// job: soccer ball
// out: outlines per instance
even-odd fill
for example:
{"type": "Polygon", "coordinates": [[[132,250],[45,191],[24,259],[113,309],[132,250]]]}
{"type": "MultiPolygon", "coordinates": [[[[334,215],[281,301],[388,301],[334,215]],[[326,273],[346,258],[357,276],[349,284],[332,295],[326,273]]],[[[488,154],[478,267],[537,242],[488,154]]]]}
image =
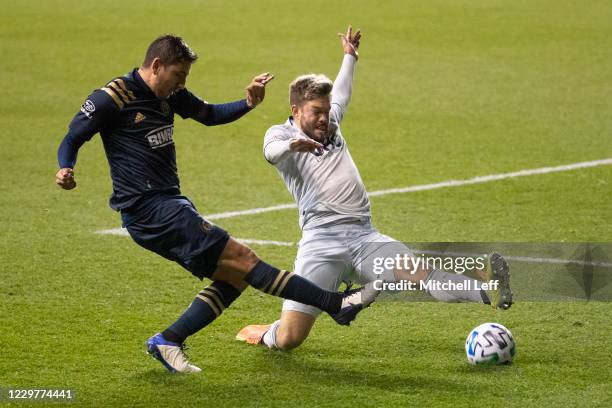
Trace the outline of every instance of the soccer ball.
{"type": "Polygon", "coordinates": [[[473,329],[467,337],[465,346],[468,362],[473,365],[483,365],[488,364],[492,365],[496,364],[511,363],[516,351],[516,346],[511,331],[499,323],[484,323],[473,329]]]}

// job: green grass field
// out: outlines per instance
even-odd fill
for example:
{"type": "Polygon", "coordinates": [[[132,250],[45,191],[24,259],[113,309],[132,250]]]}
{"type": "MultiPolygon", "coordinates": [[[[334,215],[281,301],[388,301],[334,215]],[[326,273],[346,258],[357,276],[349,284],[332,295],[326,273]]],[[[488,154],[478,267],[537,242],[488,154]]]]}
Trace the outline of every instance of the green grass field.
{"type": "MultiPolygon", "coordinates": [[[[343,132],[369,191],[612,158],[612,4],[608,1],[356,1],[352,2],[194,1],[0,1],[1,159],[5,170],[1,180],[0,388],[73,388],[76,392],[75,406],[475,406],[612,406],[612,308],[610,302],[519,302],[505,314],[476,305],[384,301],[365,311],[350,328],[339,327],[323,316],[306,344],[290,353],[272,352],[234,342],[234,335],[244,324],[270,322],[278,317],[281,301],[250,289],[220,319],[190,340],[190,358],[205,370],[198,376],[172,376],[144,353],[143,341],[175,320],[203,285],[178,266],[136,246],[129,238],[95,234],[97,230],[120,227],[119,216],[106,206],[111,187],[107,162],[98,136],[81,149],[76,170],[78,189],[66,193],[55,186],[56,150],[69,122],[90,91],[139,64],[150,41],[165,31],[183,35],[200,56],[186,85],[211,103],[239,99],[252,75],[269,70],[276,75],[263,105],[236,123],[211,129],[177,118],[175,139],[183,190],[205,215],[292,202],[282,182],[261,155],[263,134],[269,126],[283,122],[288,114],[287,85],[298,74],[321,71],[334,78],[343,54],[335,35],[350,23],[364,32],[351,106],[343,124],[343,132]],[[519,351],[512,366],[476,369],[466,364],[463,345],[470,328],[486,321],[498,321],[513,330],[519,351]]],[[[371,198],[377,229],[405,242],[453,241],[612,242],[612,165],[449,188],[371,198]]],[[[295,209],[218,221],[236,237],[296,242],[300,236],[295,209]]],[[[291,269],[296,248],[254,245],[263,260],[291,269]]]]}

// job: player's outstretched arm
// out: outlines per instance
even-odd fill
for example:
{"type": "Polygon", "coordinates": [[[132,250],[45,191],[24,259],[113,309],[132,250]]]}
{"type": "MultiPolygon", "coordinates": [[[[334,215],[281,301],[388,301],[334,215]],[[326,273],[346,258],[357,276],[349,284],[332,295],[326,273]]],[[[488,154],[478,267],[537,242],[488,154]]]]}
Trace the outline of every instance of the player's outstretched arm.
{"type": "Polygon", "coordinates": [[[277,165],[284,161],[286,159],[293,153],[307,153],[322,154],[324,147],[321,143],[309,138],[300,138],[292,137],[288,138],[280,137],[273,135],[267,135],[264,141],[264,157],[270,164],[277,165]]]}
{"type": "Polygon", "coordinates": [[[340,121],[349,104],[352,93],[352,86],[355,64],[359,57],[358,50],[360,44],[361,36],[360,29],[353,33],[352,26],[349,25],[347,32],[338,34],[345,55],[339,72],[334,83],[332,94],[332,108],[340,121]]]}
{"type": "Polygon", "coordinates": [[[246,88],[246,98],[238,101],[220,104],[210,104],[201,100],[186,90],[178,97],[183,99],[178,104],[178,114],[185,118],[190,117],[207,126],[214,126],[229,123],[239,119],[262,102],[265,96],[265,87],[274,77],[269,73],[264,73],[255,77],[246,88]]]}
{"type": "Polygon", "coordinates": [[[63,189],[70,190],[76,187],[76,182],[74,178],[74,168],[76,164],[78,151],[83,144],[88,141],[105,126],[108,122],[112,120],[115,114],[119,111],[119,107],[109,95],[102,90],[95,90],[88,98],[70,123],[68,132],[60,144],[57,154],[59,169],[56,175],[56,184],[63,189]]]}
{"type": "Polygon", "coordinates": [[[245,88],[246,92],[246,98],[247,104],[250,108],[254,108],[264,100],[265,94],[265,88],[266,84],[273,80],[274,76],[268,72],[259,75],[254,78],[249,85],[245,88]]]}

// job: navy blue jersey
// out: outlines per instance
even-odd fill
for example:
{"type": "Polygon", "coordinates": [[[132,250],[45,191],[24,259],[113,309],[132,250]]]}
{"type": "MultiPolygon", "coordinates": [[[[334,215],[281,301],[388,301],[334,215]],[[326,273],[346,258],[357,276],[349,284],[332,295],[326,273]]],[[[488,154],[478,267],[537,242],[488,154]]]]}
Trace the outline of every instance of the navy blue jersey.
{"type": "Polygon", "coordinates": [[[68,133],[59,148],[58,157],[60,168],[74,167],[78,150],[83,143],[91,139],[96,133],[100,133],[110,167],[113,186],[113,191],[110,201],[111,208],[118,210],[129,208],[145,193],[167,191],[180,192],[180,184],[177,169],[175,148],[173,139],[174,125],[174,113],[184,118],[193,118],[207,125],[216,125],[236,120],[249,110],[245,100],[224,104],[209,104],[185,89],[179,90],[166,99],[160,101],[140,76],[136,68],[128,74],[113,80],[100,89],[94,91],[87,99],[70,124],[68,133]]]}

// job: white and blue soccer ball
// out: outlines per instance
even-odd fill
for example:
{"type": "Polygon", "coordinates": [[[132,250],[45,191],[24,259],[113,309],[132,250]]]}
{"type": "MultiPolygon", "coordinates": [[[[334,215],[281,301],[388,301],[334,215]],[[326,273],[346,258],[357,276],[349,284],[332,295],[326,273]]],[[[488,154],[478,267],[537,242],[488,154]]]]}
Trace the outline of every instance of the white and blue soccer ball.
{"type": "Polygon", "coordinates": [[[468,362],[473,365],[489,365],[511,363],[516,352],[516,345],[513,337],[511,331],[504,326],[498,323],[484,323],[473,329],[468,336],[466,340],[465,346],[468,362]]]}

